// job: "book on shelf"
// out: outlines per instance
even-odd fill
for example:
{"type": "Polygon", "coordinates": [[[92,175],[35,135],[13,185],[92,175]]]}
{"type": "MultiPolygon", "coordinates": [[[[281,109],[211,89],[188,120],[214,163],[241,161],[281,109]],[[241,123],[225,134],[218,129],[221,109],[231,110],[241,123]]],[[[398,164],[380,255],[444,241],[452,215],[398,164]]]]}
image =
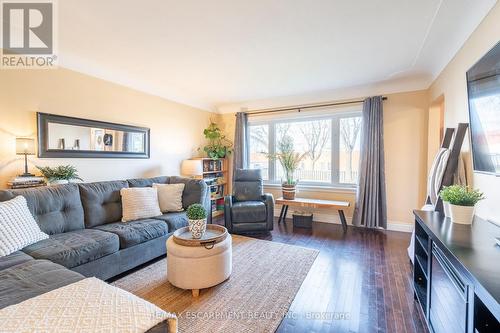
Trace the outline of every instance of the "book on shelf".
{"type": "Polygon", "coordinates": [[[217,178],[213,177],[205,177],[207,178],[203,178],[203,179],[208,186],[209,184],[209,186],[214,184],[217,183],[217,178]]]}
{"type": "Polygon", "coordinates": [[[14,189],[25,188],[42,186],[46,185],[46,182],[44,177],[39,177],[35,176],[29,177],[24,177],[18,176],[9,181],[7,184],[11,189],[14,189]]]}
{"type": "Polygon", "coordinates": [[[35,187],[44,186],[47,184],[43,183],[39,183],[21,184],[17,184],[8,183],[8,185],[10,188],[11,189],[21,189],[35,187]]]}
{"type": "Polygon", "coordinates": [[[216,204],[216,209],[214,210],[223,210],[224,208],[224,198],[219,198],[221,199],[216,200],[215,206],[216,204]]]}
{"type": "Polygon", "coordinates": [[[205,177],[204,180],[207,185],[210,186],[224,185],[225,183],[225,179],[222,174],[217,177],[212,177],[214,176],[209,177],[205,177]]]}
{"type": "Polygon", "coordinates": [[[211,198],[212,200],[217,199],[224,196],[224,185],[222,185],[218,186],[210,187],[211,198]]]}
{"type": "Polygon", "coordinates": [[[43,177],[34,176],[28,177],[23,177],[19,176],[14,178],[9,182],[15,183],[20,182],[20,183],[37,182],[45,182],[45,178],[43,177]]]}
{"type": "Polygon", "coordinates": [[[222,160],[204,160],[203,163],[203,171],[206,172],[222,171],[222,160]]]}
{"type": "Polygon", "coordinates": [[[212,200],[212,213],[216,216],[221,216],[224,210],[224,198],[220,198],[216,200],[212,200]]]}

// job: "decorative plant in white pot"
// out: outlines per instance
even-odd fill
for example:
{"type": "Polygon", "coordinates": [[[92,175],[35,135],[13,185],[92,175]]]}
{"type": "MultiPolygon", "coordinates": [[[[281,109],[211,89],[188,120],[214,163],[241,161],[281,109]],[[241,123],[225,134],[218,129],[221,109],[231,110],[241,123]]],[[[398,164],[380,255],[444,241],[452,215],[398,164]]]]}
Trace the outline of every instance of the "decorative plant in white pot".
{"type": "Polygon", "coordinates": [[[305,157],[308,153],[300,154],[294,150],[293,137],[286,135],[278,142],[277,151],[275,154],[268,154],[268,158],[273,159],[279,161],[284,171],[285,175],[285,179],[282,183],[282,188],[283,198],[287,200],[294,200],[295,198],[296,186],[298,182],[294,176],[295,172],[298,168],[300,163],[305,157]]]}
{"type": "Polygon", "coordinates": [[[193,204],[188,207],[187,211],[187,215],[189,222],[189,229],[192,235],[192,238],[197,239],[201,239],[206,230],[207,218],[207,212],[205,208],[200,204],[193,204]]]}
{"type": "Polygon", "coordinates": [[[77,180],[84,181],[79,177],[77,169],[73,166],[69,165],[64,165],[66,166],[48,167],[50,166],[44,167],[37,166],[37,167],[45,178],[46,178],[49,184],[53,185],[62,184],[66,184],[72,181],[77,180]]]}
{"type": "Polygon", "coordinates": [[[451,185],[443,188],[440,192],[440,196],[444,203],[449,204],[449,211],[452,222],[462,224],[471,224],[474,216],[475,205],[481,200],[485,198],[482,192],[475,189],[471,189],[467,186],[459,185],[451,185]]]}

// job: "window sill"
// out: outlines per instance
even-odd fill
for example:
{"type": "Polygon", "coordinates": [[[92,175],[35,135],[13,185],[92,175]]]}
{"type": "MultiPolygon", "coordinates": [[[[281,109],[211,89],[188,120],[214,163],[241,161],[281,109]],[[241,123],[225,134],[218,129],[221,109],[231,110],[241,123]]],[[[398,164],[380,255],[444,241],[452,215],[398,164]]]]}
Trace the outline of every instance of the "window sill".
{"type": "MultiPolygon", "coordinates": [[[[298,184],[297,189],[298,193],[303,192],[314,192],[319,193],[317,192],[330,193],[345,193],[356,194],[356,187],[352,187],[346,186],[345,187],[339,186],[322,186],[306,185],[302,185],[298,184]]],[[[264,183],[264,189],[270,189],[274,190],[281,189],[281,184],[272,184],[268,183],[268,184],[264,183]]]]}

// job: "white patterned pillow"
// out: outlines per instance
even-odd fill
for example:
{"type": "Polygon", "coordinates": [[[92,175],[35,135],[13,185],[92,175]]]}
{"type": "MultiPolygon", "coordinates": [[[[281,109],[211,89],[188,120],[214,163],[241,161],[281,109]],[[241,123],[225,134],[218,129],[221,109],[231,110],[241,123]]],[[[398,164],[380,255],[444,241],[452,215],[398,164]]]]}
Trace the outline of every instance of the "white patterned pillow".
{"type": "Polygon", "coordinates": [[[25,247],[44,239],[47,239],[49,236],[41,231],[39,227],[28,208],[26,199],[22,196],[18,196],[8,201],[0,202],[0,257],[8,255],[25,247]]]}
{"type": "Polygon", "coordinates": [[[181,183],[177,184],[156,184],[155,182],[152,186],[157,189],[160,208],[163,213],[170,212],[178,212],[183,210],[182,200],[182,196],[185,184],[181,183]]]}
{"type": "Polygon", "coordinates": [[[159,205],[157,189],[155,188],[143,187],[145,188],[122,188],[120,192],[122,199],[122,222],[154,217],[162,215],[159,205]]]}

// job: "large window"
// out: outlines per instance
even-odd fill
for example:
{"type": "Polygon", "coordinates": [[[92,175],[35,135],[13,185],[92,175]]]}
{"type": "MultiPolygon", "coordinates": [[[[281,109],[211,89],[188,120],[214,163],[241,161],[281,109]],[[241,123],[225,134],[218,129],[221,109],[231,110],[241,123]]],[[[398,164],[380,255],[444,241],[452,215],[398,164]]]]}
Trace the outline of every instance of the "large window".
{"type": "Polygon", "coordinates": [[[327,117],[301,118],[266,120],[251,120],[249,128],[250,132],[250,168],[260,168],[267,183],[279,183],[285,178],[281,165],[277,161],[267,158],[269,154],[275,153],[280,141],[286,136],[292,138],[295,150],[305,156],[295,174],[295,178],[302,184],[329,186],[353,186],[357,181],[358,175],[361,126],[361,112],[351,112],[347,113],[337,113],[327,117]]]}

